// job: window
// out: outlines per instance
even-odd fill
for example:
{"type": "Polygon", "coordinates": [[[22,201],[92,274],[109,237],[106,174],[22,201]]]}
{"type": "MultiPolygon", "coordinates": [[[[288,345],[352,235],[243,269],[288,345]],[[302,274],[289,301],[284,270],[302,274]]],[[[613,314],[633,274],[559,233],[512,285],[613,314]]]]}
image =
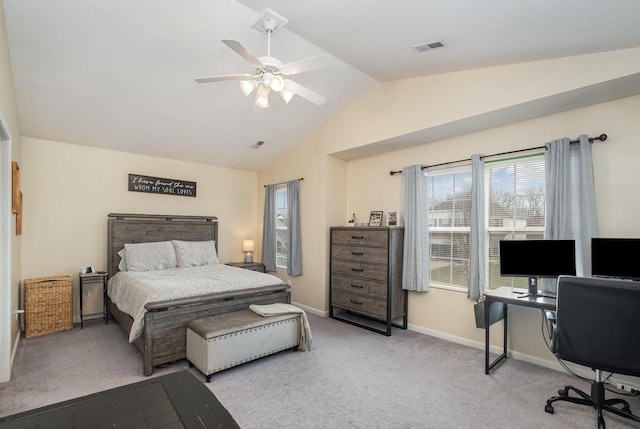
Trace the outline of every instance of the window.
{"type": "Polygon", "coordinates": [[[488,288],[493,289],[503,286],[509,286],[527,288],[527,278],[500,277],[499,254],[499,241],[512,239],[521,240],[539,240],[544,238],[545,222],[545,163],[542,155],[529,156],[531,157],[505,161],[490,162],[485,165],[485,172],[488,184],[485,188],[486,195],[489,199],[487,207],[488,213],[487,219],[488,243],[488,288]]]}
{"type": "Polygon", "coordinates": [[[438,173],[431,173],[427,178],[428,183],[429,205],[428,211],[430,244],[431,248],[430,277],[432,282],[452,286],[467,287],[469,275],[469,252],[471,201],[471,171],[468,167],[463,170],[452,171],[448,169],[438,173]]]}
{"type": "MultiPolygon", "coordinates": [[[[535,154],[507,160],[490,161],[485,164],[485,191],[487,216],[488,250],[488,288],[493,289],[503,286],[527,287],[527,278],[500,277],[499,254],[499,241],[511,239],[525,240],[543,239],[545,227],[545,167],[543,154],[535,154]]],[[[446,169],[434,173],[430,172],[428,178],[429,207],[428,211],[430,246],[430,269],[431,283],[443,285],[467,288],[469,275],[469,254],[471,203],[471,184],[472,176],[470,167],[446,169]]]]}
{"type": "Polygon", "coordinates": [[[288,258],[288,246],[289,240],[288,225],[287,189],[286,184],[277,186],[276,191],[276,266],[282,268],[287,268],[288,258]]]}

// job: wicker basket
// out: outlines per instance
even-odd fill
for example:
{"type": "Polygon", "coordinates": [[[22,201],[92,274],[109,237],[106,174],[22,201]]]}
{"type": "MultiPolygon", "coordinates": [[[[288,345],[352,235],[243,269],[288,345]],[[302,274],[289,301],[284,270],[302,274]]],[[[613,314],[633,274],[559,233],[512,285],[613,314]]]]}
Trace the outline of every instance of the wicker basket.
{"type": "Polygon", "coordinates": [[[25,337],[28,338],[60,331],[72,329],[73,325],[73,288],[71,276],[52,276],[48,277],[33,278],[24,280],[25,327],[25,337]]]}

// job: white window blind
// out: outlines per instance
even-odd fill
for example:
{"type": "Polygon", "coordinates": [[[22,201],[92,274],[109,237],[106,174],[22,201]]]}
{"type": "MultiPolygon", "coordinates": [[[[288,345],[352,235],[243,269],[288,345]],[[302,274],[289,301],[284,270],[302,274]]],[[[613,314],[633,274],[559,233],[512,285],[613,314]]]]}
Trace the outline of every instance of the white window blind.
{"type": "Polygon", "coordinates": [[[430,278],[433,283],[467,288],[469,273],[469,248],[471,205],[471,171],[470,167],[453,171],[449,169],[434,173],[429,172],[428,181],[429,205],[428,212],[431,253],[430,268],[430,278]]]}
{"type": "Polygon", "coordinates": [[[499,262],[499,240],[538,240],[544,238],[545,220],[545,166],[543,154],[537,154],[503,161],[488,162],[485,167],[486,179],[488,183],[487,193],[489,200],[487,205],[488,215],[488,223],[487,227],[489,248],[488,255],[488,288],[493,289],[503,286],[509,286],[527,288],[527,278],[501,277],[499,262]]]}

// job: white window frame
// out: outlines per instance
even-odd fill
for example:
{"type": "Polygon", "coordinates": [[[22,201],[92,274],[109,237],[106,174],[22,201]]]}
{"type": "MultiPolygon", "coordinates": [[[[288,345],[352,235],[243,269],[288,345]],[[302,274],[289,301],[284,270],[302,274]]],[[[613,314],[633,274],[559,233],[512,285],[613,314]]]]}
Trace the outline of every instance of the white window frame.
{"type": "MultiPolygon", "coordinates": [[[[487,224],[485,225],[487,234],[486,238],[487,248],[490,245],[490,238],[492,233],[528,232],[542,234],[544,236],[545,226],[532,226],[520,228],[515,225],[510,227],[499,227],[491,226],[489,217],[491,200],[491,174],[492,168],[513,165],[521,165],[540,161],[544,162],[544,153],[540,152],[522,156],[488,161],[485,165],[484,185],[485,193],[485,219],[487,224]]],[[[434,171],[430,170],[427,174],[430,176],[449,175],[468,171],[472,170],[470,165],[465,165],[456,167],[442,168],[434,171]]],[[[470,234],[471,227],[453,227],[429,226],[429,234],[441,232],[463,233],[470,234]]],[[[431,285],[436,288],[467,292],[468,286],[456,285],[449,283],[445,283],[437,282],[431,279],[431,285]]],[[[485,270],[489,277],[489,258],[487,258],[485,270]]],[[[510,282],[517,286],[518,279],[512,278],[510,282]]],[[[487,278],[488,288],[491,288],[490,278],[487,278]]],[[[489,255],[489,247],[486,254],[489,255]]],[[[499,286],[493,285],[494,288],[499,286]]]]}

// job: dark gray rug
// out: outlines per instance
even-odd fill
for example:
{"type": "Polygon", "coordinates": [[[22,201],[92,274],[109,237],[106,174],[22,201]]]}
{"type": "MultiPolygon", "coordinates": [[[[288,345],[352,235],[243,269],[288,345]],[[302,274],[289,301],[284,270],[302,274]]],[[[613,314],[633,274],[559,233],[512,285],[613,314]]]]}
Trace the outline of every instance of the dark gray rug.
{"type": "Polygon", "coordinates": [[[2,418],[0,418],[0,429],[46,429],[99,429],[103,428],[168,429],[173,428],[196,429],[214,428],[225,429],[240,429],[235,420],[216,398],[210,390],[203,386],[202,382],[187,370],[170,374],[70,400],[2,418]]]}

